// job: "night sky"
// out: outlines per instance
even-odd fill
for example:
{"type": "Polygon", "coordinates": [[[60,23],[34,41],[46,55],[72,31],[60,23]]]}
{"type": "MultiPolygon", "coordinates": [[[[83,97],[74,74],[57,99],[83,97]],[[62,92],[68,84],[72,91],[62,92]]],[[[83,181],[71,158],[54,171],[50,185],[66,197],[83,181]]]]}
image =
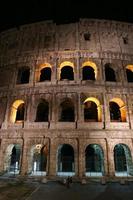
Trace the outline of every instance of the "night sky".
{"type": "Polygon", "coordinates": [[[79,20],[79,18],[92,18],[107,19],[121,21],[129,22],[133,23],[133,8],[131,4],[131,1],[127,0],[123,2],[123,0],[108,0],[104,1],[96,0],[80,0],[80,2],[78,2],[78,0],[46,0],[36,0],[29,1],[31,0],[24,1],[18,0],[17,3],[15,1],[11,0],[9,1],[5,0],[1,0],[0,11],[0,31],[10,28],[17,27],[23,24],[46,20],[52,20],[58,24],[63,23],[75,22],[79,20]]]}

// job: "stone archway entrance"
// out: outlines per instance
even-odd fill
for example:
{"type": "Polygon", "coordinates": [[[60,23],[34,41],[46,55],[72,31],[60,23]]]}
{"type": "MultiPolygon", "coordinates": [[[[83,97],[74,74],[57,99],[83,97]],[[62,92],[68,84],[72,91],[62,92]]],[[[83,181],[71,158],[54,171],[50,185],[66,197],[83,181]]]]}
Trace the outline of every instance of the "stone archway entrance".
{"type": "Polygon", "coordinates": [[[6,152],[4,165],[4,169],[7,173],[14,174],[19,174],[20,170],[20,161],[21,149],[19,144],[10,144],[7,148],[6,152]]]}
{"type": "Polygon", "coordinates": [[[130,149],[124,144],[117,144],[114,148],[114,155],[115,171],[115,175],[118,176],[129,176],[131,175],[132,177],[133,173],[133,165],[131,155],[130,149]]]}
{"type": "Polygon", "coordinates": [[[68,144],[62,144],[64,145],[60,145],[58,149],[57,156],[57,175],[62,176],[71,176],[75,175],[75,174],[74,170],[75,172],[74,159],[74,151],[72,146],[68,144]]]}
{"type": "Polygon", "coordinates": [[[30,157],[29,169],[29,173],[32,175],[46,175],[47,169],[47,155],[48,153],[47,146],[43,146],[40,144],[36,144],[38,145],[35,145],[31,148],[30,157]]]}
{"type": "Polygon", "coordinates": [[[102,147],[101,149],[100,145],[95,144],[92,144],[88,145],[85,151],[85,164],[86,170],[85,175],[88,176],[102,176],[104,172],[104,157],[102,147]]]}

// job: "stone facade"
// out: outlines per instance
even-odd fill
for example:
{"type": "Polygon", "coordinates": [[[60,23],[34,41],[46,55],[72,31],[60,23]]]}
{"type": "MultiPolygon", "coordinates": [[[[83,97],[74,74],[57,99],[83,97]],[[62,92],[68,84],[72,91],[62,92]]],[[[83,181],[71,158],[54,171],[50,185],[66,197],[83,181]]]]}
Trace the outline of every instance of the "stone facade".
{"type": "MultiPolygon", "coordinates": [[[[86,165],[86,157],[85,153],[88,145],[98,145],[103,151],[103,169],[102,177],[117,178],[115,166],[114,151],[115,146],[121,144],[125,147],[126,162],[130,163],[128,157],[132,160],[127,168],[132,168],[133,148],[133,82],[127,79],[126,69],[129,69],[133,74],[133,24],[112,21],[88,19],[81,19],[79,22],[70,24],[56,25],[51,21],[47,21],[20,26],[19,28],[13,29],[0,33],[0,131],[0,172],[10,173],[10,164],[14,162],[11,157],[12,152],[15,145],[20,147],[20,156],[18,165],[19,165],[19,175],[36,175],[31,171],[37,167],[32,163],[33,149],[37,144],[47,148],[47,162],[45,172],[41,175],[56,179],[59,176],[69,175],[65,170],[58,174],[58,161],[59,147],[64,144],[70,145],[74,152],[74,169],[69,171],[74,171],[74,177],[79,179],[86,178],[98,177],[97,174],[87,174],[86,165]],[[60,109],[61,103],[66,99],[71,99],[74,111],[74,120],[68,121],[59,120],[61,113],[60,109]],[[84,106],[87,101],[93,102],[97,105],[98,119],[85,121],[84,110],[84,106]],[[37,105],[42,98],[48,103],[48,119],[41,122],[36,120],[37,105]],[[111,101],[117,103],[120,109],[123,107],[124,111],[120,110],[120,114],[125,116],[119,120],[111,120],[109,106],[111,101]],[[29,68],[29,78],[28,83],[17,83],[19,69],[25,66],[29,68]],[[64,66],[70,66],[73,70],[74,77],[73,80],[65,79],[61,79],[61,71],[64,66]],[[95,76],[94,80],[84,80],[82,71],[84,66],[89,66],[93,69],[95,76]],[[115,81],[106,81],[105,64],[110,65],[114,72],[116,77],[115,81]],[[51,68],[51,80],[39,81],[41,70],[46,67],[51,68]],[[24,113],[24,119],[16,122],[15,117],[18,107],[23,102],[25,106],[24,113]],[[130,153],[126,153],[126,147],[130,153]]],[[[127,177],[132,178],[131,174],[126,173],[127,177]]]]}

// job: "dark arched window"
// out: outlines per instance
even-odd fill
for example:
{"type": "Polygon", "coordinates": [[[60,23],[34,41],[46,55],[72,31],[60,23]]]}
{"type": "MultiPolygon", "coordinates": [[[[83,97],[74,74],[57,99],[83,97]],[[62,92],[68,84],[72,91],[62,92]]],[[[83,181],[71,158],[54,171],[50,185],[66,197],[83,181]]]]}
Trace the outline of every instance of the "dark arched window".
{"type": "Polygon", "coordinates": [[[127,69],[126,68],[127,81],[129,82],[133,82],[133,72],[131,70],[127,69]]]}
{"type": "Polygon", "coordinates": [[[84,66],[82,69],[82,79],[85,80],[95,80],[95,73],[93,68],[89,66],[84,66]]]}
{"type": "Polygon", "coordinates": [[[111,121],[121,121],[121,115],[120,108],[118,104],[114,102],[110,102],[109,104],[110,110],[110,117],[111,121]]]}
{"type": "Polygon", "coordinates": [[[18,70],[17,80],[17,84],[24,84],[29,83],[30,72],[30,68],[28,67],[23,67],[18,70]]]}
{"type": "Polygon", "coordinates": [[[36,118],[36,120],[34,121],[39,122],[47,122],[48,120],[49,110],[49,106],[48,102],[44,101],[43,101],[39,103],[37,107],[36,118]]]}
{"type": "Polygon", "coordinates": [[[50,81],[51,79],[51,68],[50,67],[46,67],[42,69],[40,75],[40,82],[45,81],[50,81]]]}
{"type": "Polygon", "coordinates": [[[105,67],[105,77],[106,81],[116,82],[116,80],[115,71],[111,68],[109,64],[106,64],[105,67]]]}
{"type": "Polygon", "coordinates": [[[72,146],[67,144],[63,144],[62,146],[58,151],[58,171],[61,172],[73,172],[74,170],[74,151],[72,146]]]}
{"type": "Polygon", "coordinates": [[[17,109],[16,117],[16,121],[23,121],[24,119],[24,112],[25,110],[24,103],[23,103],[19,105],[17,109]]]}
{"type": "Polygon", "coordinates": [[[66,79],[69,80],[74,80],[74,75],[73,68],[70,66],[64,66],[61,70],[60,80],[66,79]]]}
{"type": "Polygon", "coordinates": [[[62,102],[60,106],[61,111],[60,116],[60,121],[67,122],[73,122],[75,120],[74,111],[74,107],[73,103],[69,100],[66,100],[62,102]]]}
{"type": "Polygon", "coordinates": [[[86,168],[86,172],[92,172],[92,174],[89,175],[93,175],[93,171],[94,172],[99,172],[100,174],[102,173],[103,175],[104,169],[104,157],[102,148],[99,145],[95,144],[92,144],[88,145],[85,151],[85,160],[86,168]]]}
{"type": "Polygon", "coordinates": [[[87,101],[84,105],[84,120],[87,121],[98,121],[98,112],[96,103],[92,101],[87,101]]]}

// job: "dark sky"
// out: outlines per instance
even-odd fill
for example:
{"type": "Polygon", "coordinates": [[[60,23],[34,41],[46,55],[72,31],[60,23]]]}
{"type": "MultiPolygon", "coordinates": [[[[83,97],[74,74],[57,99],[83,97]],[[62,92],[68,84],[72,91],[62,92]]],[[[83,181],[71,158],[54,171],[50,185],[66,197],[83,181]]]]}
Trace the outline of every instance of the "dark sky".
{"type": "Polygon", "coordinates": [[[0,11],[0,31],[10,28],[18,26],[23,24],[46,20],[50,19],[57,23],[65,23],[78,21],[79,18],[92,18],[107,19],[114,20],[132,22],[133,24],[133,8],[131,4],[131,1],[127,0],[126,1],[120,0],[64,0],[34,0],[30,1],[30,0],[25,1],[17,0],[17,3],[13,0],[1,0],[0,11]]]}

